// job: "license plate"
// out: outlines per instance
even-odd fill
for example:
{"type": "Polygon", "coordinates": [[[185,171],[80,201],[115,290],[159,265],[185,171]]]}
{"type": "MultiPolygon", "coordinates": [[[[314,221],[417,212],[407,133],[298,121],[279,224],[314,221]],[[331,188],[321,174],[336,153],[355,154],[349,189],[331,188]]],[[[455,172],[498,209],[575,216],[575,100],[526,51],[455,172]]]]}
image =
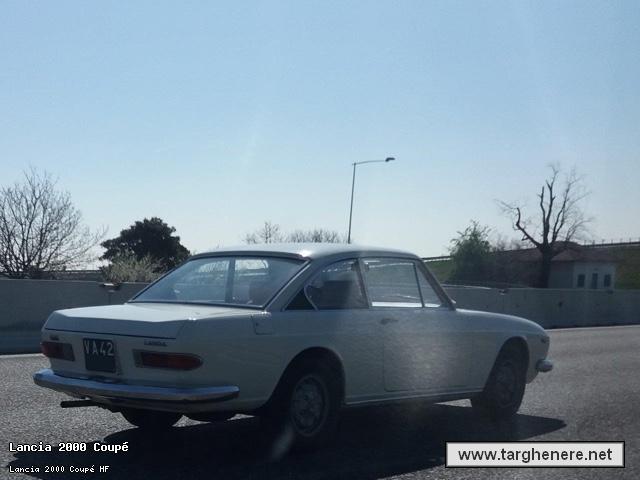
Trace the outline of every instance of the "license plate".
{"type": "Polygon", "coordinates": [[[83,346],[85,358],[85,365],[87,370],[89,370],[116,373],[115,350],[114,343],[110,340],[83,338],[83,346]]]}

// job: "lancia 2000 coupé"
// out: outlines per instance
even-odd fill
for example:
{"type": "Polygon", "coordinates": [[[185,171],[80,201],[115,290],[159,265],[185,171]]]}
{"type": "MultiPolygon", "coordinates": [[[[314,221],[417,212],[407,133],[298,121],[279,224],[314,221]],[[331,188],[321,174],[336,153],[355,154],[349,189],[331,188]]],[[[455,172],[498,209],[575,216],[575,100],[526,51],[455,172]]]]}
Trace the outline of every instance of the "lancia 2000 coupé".
{"type": "Polygon", "coordinates": [[[184,415],[199,421],[222,421],[238,413],[261,416],[271,425],[287,428],[296,445],[306,449],[326,442],[336,428],[341,408],[416,399],[438,402],[469,398],[473,407],[494,417],[510,417],[519,409],[527,383],[553,366],[547,358],[550,338],[539,325],[518,317],[458,309],[418,257],[407,252],[350,245],[308,244],[268,245],[224,249],[197,255],[150,285],[125,304],[53,311],[42,330],[42,349],[52,366],[34,374],[35,383],[121,414],[135,426],[151,429],[172,426],[184,415]]]}

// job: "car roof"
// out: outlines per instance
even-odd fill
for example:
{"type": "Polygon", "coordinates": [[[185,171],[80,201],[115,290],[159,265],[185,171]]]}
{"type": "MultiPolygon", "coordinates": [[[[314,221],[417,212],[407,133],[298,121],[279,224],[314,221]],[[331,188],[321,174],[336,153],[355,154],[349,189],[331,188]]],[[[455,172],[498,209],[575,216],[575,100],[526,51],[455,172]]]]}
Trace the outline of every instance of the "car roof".
{"type": "Polygon", "coordinates": [[[196,258],[227,255],[237,254],[242,255],[260,255],[281,256],[315,260],[321,258],[351,254],[358,256],[371,255],[398,256],[415,258],[419,258],[410,252],[400,250],[353,244],[327,243],[273,243],[269,244],[253,244],[221,248],[208,252],[195,255],[191,258],[196,258]]]}

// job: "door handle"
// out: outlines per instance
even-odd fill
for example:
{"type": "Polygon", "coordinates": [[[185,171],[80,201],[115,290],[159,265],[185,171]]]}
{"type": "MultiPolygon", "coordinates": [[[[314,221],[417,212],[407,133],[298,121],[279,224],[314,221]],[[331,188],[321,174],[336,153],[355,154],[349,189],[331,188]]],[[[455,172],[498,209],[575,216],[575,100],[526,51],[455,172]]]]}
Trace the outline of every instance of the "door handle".
{"type": "Polygon", "coordinates": [[[380,323],[383,325],[389,324],[390,323],[394,323],[398,322],[398,319],[396,318],[383,318],[380,323]]]}

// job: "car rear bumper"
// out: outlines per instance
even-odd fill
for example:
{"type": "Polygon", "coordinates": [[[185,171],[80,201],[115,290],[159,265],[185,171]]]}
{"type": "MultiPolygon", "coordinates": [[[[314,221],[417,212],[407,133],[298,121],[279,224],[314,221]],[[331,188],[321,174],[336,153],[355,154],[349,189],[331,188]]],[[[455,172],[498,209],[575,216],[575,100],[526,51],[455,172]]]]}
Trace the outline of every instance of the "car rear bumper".
{"type": "Polygon", "coordinates": [[[240,394],[237,386],[230,385],[207,387],[165,387],[138,385],[103,381],[90,378],[75,378],[62,376],[55,373],[50,369],[43,369],[33,375],[34,382],[39,386],[62,392],[77,398],[87,398],[99,403],[119,407],[147,408],[154,409],[184,412],[199,411],[207,411],[210,405],[235,398],[240,394]]]}

